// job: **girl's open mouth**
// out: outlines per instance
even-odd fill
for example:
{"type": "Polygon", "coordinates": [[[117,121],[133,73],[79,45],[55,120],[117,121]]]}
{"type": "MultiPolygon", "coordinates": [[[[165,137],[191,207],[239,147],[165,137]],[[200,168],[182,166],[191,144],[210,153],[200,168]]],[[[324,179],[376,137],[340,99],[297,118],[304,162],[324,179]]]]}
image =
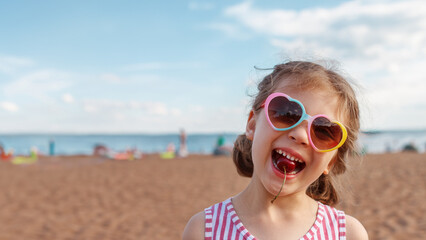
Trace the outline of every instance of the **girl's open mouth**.
{"type": "Polygon", "coordinates": [[[279,171],[284,174],[284,169],[285,167],[286,174],[293,175],[297,174],[298,173],[304,169],[306,165],[303,161],[287,153],[280,149],[274,149],[272,152],[272,161],[275,168],[279,171]]]}

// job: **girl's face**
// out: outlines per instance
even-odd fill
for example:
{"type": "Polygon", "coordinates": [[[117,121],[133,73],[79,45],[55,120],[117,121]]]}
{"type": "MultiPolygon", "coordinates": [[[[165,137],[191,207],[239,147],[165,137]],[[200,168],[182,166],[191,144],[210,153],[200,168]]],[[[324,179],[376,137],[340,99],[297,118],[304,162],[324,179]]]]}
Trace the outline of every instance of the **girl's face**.
{"type": "MultiPolygon", "coordinates": [[[[307,188],[312,183],[325,171],[330,170],[338,150],[323,153],[315,151],[310,144],[308,137],[308,124],[306,120],[297,126],[287,131],[275,131],[269,124],[264,113],[265,109],[263,107],[256,115],[250,114],[247,125],[246,134],[248,139],[252,140],[252,156],[254,167],[252,181],[259,183],[272,195],[277,194],[283,182],[284,174],[276,168],[277,159],[282,158],[284,154],[289,158],[296,158],[298,172],[294,174],[287,174],[287,178],[281,196],[290,194],[301,193],[305,194],[307,188]]],[[[329,91],[320,89],[307,91],[290,88],[285,86],[286,81],[282,81],[275,92],[281,92],[286,94],[295,99],[299,100],[305,107],[307,114],[312,115],[323,114],[327,115],[330,119],[342,122],[338,114],[338,97],[331,95],[329,91]]]]}

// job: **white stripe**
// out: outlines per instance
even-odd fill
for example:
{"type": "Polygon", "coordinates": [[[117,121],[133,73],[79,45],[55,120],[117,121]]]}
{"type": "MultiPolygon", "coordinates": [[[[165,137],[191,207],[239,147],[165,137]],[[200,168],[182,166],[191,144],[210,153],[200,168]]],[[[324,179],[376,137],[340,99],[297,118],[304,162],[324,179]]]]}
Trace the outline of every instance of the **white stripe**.
{"type": "Polygon", "coordinates": [[[317,227],[318,229],[320,226],[320,225],[318,221],[315,221],[314,226],[313,225],[309,231],[311,231],[311,229],[314,234],[315,236],[318,231],[317,227]]]}
{"type": "Polygon", "coordinates": [[[212,234],[214,234],[215,228],[216,220],[218,216],[217,217],[217,212],[218,204],[216,204],[213,206],[212,223],[212,234]]]}
{"type": "Polygon", "coordinates": [[[335,239],[338,239],[339,237],[338,221],[336,218],[336,215],[335,215],[333,210],[331,209],[330,208],[330,213],[332,220],[332,227],[334,228],[335,232],[335,239]]]}
{"type": "MultiPolygon", "coordinates": [[[[342,218],[341,217],[340,221],[342,225],[345,225],[343,226],[339,229],[341,233],[346,233],[346,217],[344,212],[343,211],[339,211],[338,213],[342,218]]],[[[346,238],[346,236],[342,236],[341,239],[345,240],[346,238]]]]}
{"type": "Polygon", "coordinates": [[[248,231],[246,230],[248,229],[243,229],[245,230],[241,231],[240,235],[240,239],[244,240],[242,239],[244,239],[244,237],[248,231]]]}
{"type": "Polygon", "coordinates": [[[324,220],[323,220],[327,230],[327,236],[328,234],[329,238],[330,238],[334,237],[332,235],[331,227],[330,229],[331,223],[327,212],[329,212],[328,206],[325,206],[324,220]]]}
{"type": "Polygon", "coordinates": [[[228,237],[229,233],[230,226],[232,221],[231,220],[230,214],[228,211],[228,215],[226,217],[226,223],[225,227],[224,236],[226,238],[228,237]]]}
{"type": "Polygon", "coordinates": [[[316,233],[315,233],[317,238],[318,235],[320,238],[321,239],[325,239],[325,235],[324,233],[322,224],[324,224],[323,220],[324,218],[324,206],[319,201],[318,203],[318,218],[316,222],[316,226],[318,227],[316,233]]]}
{"type": "Polygon", "coordinates": [[[241,221],[240,223],[239,223],[235,226],[239,229],[242,225],[241,221]]]}
{"type": "Polygon", "coordinates": [[[319,230],[320,235],[321,239],[325,239],[325,235],[323,229],[324,228],[320,225],[318,230],[319,230]]]}
{"type": "Polygon", "coordinates": [[[234,226],[231,237],[231,239],[236,239],[236,235],[237,231],[236,227],[234,226]]]}
{"type": "Polygon", "coordinates": [[[223,220],[225,210],[225,206],[223,204],[221,210],[218,215],[220,216],[218,216],[219,218],[219,225],[217,226],[216,237],[219,238],[220,238],[221,232],[221,230],[223,222],[222,220],[223,220]]]}
{"type": "Polygon", "coordinates": [[[212,225],[214,224],[210,223],[206,223],[205,226],[206,224],[206,228],[212,228],[212,225]]]}
{"type": "Polygon", "coordinates": [[[241,233],[240,232],[239,239],[240,240],[244,240],[244,235],[241,233]]]}
{"type": "MultiPolygon", "coordinates": [[[[228,205],[227,206],[227,209],[231,211],[232,207],[232,203],[228,205]]],[[[229,202],[230,202],[232,201],[228,201],[227,200],[227,205],[229,202]]]]}

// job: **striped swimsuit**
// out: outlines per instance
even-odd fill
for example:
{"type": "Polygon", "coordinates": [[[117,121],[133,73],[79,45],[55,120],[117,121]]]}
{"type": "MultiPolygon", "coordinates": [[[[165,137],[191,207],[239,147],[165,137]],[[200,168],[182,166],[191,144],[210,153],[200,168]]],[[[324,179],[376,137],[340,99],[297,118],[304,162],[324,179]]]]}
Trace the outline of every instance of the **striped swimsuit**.
{"type": "MultiPolygon", "coordinates": [[[[231,199],[231,198],[205,209],[205,240],[212,240],[233,239],[246,240],[257,239],[252,235],[251,235],[240,220],[234,209],[231,199]]],[[[318,208],[317,217],[314,224],[306,234],[299,239],[302,240],[318,240],[322,239],[327,240],[346,240],[346,224],[344,212],[318,202],[318,208]]]]}

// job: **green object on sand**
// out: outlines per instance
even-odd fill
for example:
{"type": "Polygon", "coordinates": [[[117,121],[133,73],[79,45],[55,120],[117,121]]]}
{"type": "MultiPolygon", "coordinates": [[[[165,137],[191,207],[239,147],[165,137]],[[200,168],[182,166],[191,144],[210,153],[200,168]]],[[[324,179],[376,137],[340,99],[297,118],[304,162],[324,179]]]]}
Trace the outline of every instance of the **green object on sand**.
{"type": "Polygon", "coordinates": [[[219,136],[217,143],[217,146],[223,146],[225,142],[225,138],[223,136],[219,136]]]}

